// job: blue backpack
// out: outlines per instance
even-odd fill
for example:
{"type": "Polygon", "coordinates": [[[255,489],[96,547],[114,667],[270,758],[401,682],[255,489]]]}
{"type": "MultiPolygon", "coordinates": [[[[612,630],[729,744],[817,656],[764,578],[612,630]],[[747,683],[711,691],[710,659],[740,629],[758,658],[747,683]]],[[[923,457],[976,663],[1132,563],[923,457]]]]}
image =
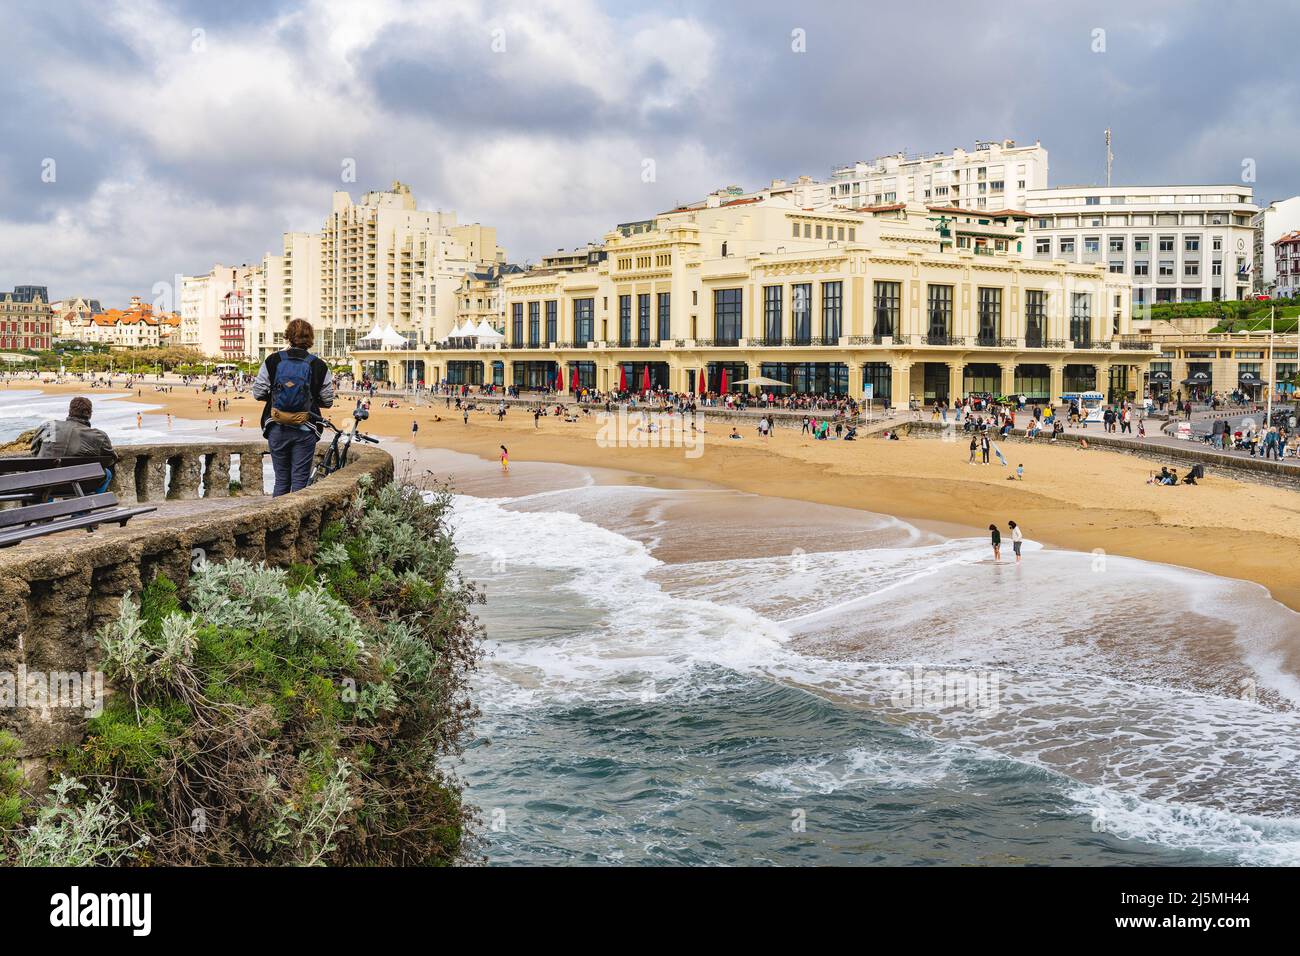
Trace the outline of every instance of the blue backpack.
{"type": "Polygon", "coordinates": [[[275,373],[275,379],[272,390],[272,409],[287,416],[306,415],[311,409],[312,404],[311,383],[311,370],[313,357],[309,352],[305,358],[290,357],[287,352],[281,354],[275,373]]]}

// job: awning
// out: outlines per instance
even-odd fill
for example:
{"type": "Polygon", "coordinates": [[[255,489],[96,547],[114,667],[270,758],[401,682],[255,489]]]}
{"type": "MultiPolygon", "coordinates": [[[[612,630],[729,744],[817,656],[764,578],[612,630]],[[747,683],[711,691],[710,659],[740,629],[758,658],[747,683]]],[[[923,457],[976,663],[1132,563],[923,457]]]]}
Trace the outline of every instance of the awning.
{"type": "Polygon", "coordinates": [[[1169,380],[1171,376],[1169,372],[1165,371],[1156,371],[1149,374],[1152,381],[1158,381],[1163,382],[1169,380]]]}
{"type": "Polygon", "coordinates": [[[739,380],[731,384],[738,386],[744,386],[748,385],[763,386],[784,387],[789,385],[789,383],[771,378],[761,376],[739,380]]]}
{"type": "Polygon", "coordinates": [[[1260,378],[1256,373],[1248,371],[1244,371],[1239,373],[1239,383],[1252,385],[1263,384],[1260,378]]]}

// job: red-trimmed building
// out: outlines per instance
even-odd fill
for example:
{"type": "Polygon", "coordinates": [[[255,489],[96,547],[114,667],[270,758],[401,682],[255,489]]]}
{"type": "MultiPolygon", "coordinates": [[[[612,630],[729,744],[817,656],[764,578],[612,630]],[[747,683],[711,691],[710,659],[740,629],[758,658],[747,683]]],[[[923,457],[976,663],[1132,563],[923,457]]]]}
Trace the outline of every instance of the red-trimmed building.
{"type": "Polygon", "coordinates": [[[42,286],[17,286],[12,292],[6,293],[0,299],[0,350],[45,350],[51,348],[53,333],[53,312],[49,304],[48,290],[42,286]]]}
{"type": "Polygon", "coordinates": [[[1275,266],[1276,267],[1275,296],[1283,298],[1294,297],[1300,295],[1300,229],[1283,235],[1273,242],[1275,266]]]}

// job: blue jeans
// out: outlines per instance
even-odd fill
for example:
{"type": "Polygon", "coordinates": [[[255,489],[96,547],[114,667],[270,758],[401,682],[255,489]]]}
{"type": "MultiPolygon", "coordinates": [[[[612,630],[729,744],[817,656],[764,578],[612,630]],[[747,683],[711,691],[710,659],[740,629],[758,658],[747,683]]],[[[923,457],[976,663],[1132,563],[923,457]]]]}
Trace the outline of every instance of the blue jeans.
{"type": "Polygon", "coordinates": [[[306,487],[310,478],[315,448],[319,438],[314,431],[271,423],[268,429],[268,444],[274,472],[274,485],[273,496],[280,496],[306,487]]]}
{"type": "Polygon", "coordinates": [[[103,482],[100,487],[98,487],[94,493],[98,494],[103,493],[108,491],[114,474],[113,470],[109,468],[105,468],[105,477],[103,482]]]}

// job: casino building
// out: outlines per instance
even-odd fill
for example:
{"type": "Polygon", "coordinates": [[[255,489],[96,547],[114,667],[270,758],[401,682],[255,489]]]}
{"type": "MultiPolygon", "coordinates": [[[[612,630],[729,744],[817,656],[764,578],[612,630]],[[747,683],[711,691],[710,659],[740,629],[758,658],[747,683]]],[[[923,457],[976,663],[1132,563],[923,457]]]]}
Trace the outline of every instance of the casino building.
{"type": "Polygon", "coordinates": [[[862,397],[868,385],[877,404],[949,402],[971,393],[1022,394],[1034,401],[1058,400],[1065,392],[1099,389],[1112,399],[1140,396],[1147,366],[1159,349],[1132,333],[1130,278],[1108,272],[1105,265],[1036,258],[1026,244],[1027,213],[1013,210],[980,210],[907,202],[848,209],[799,207],[791,193],[774,189],[737,199],[716,195],[647,220],[621,224],[579,257],[501,278],[504,336],[449,335],[451,328],[425,348],[385,348],[352,352],[354,372],[401,384],[431,383],[516,385],[524,389],[579,385],[604,391],[650,383],[677,391],[695,391],[702,372],[711,392],[758,376],[790,383],[777,391],[830,392],[862,397]]]}

